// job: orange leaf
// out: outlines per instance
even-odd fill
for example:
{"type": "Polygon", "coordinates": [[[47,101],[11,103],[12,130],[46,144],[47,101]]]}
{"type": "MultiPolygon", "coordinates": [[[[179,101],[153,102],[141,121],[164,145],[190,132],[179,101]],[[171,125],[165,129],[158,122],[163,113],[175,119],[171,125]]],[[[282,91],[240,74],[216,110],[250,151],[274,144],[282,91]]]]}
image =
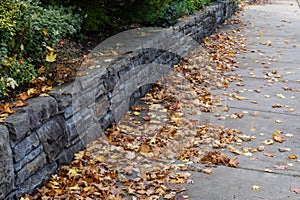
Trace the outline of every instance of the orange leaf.
{"type": "Polygon", "coordinates": [[[5,114],[6,113],[11,114],[17,112],[15,110],[11,110],[11,106],[10,108],[9,104],[0,104],[0,114],[5,114]]]}
{"type": "Polygon", "coordinates": [[[29,105],[29,104],[21,100],[17,100],[19,101],[16,101],[11,104],[13,108],[14,107],[23,107],[29,105]]]}
{"type": "Polygon", "coordinates": [[[291,155],[287,158],[292,159],[297,159],[297,157],[294,153],[293,155],[291,155]]]}

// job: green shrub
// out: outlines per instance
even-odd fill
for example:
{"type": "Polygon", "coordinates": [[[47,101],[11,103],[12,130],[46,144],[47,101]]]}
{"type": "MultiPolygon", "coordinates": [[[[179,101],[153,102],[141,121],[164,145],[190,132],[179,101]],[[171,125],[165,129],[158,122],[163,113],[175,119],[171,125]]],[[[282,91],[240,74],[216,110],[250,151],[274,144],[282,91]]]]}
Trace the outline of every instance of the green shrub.
{"type": "Polygon", "coordinates": [[[61,40],[70,37],[81,29],[82,17],[78,14],[74,14],[74,8],[70,7],[54,6],[42,7],[38,0],[4,0],[6,1],[0,1],[0,71],[1,78],[0,80],[0,96],[4,96],[8,94],[4,91],[5,87],[7,90],[14,89],[15,85],[20,85],[30,81],[36,73],[33,65],[44,61],[46,52],[47,52],[46,46],[52,46],[61,40]]]}
{"type": "Polygon", "coordinates": [[[7,45],[9,56],[18,55],[18,57],[32,57],[35,61],[41,59],[41,58],[46,46],[51,46],[59,41],[60,39],[68,37],[80,30],[81,26],[82,17],[77,14],[73,14],[71,6],[67,8],[61,7],[53,7],[43,8],[38,1],[30,1],[32,0],[22,1],[8,0],[0,3],[1,10],[0,11],[0,25],[3,31],[1,33],[1,43],[5,43],[7,45]]]}
{"type": "Polygon", "coordinates": [[[12,93],[16,87],[20,86],[23,84],[30,82],[32,79],[36,74],[35,69],[33,64],[31,64],[32,60],[31,59],[25,60],[17,60],[16,57],[8,57],[4,58],[2,57],[0,61],[0,92],[0,97],[3,98],[9,93],[12,93]]]}

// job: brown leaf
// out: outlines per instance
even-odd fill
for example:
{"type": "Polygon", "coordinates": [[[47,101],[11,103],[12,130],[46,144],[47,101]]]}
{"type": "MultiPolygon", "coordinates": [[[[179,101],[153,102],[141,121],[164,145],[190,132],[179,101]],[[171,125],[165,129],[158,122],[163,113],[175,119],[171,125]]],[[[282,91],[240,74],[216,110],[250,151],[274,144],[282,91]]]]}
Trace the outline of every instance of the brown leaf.
{"type": "Polygon", "coordinates": [[[273,168],[277,170],[283,170],[287,169],[288,166],[284,165],[274,165],[273,168]]]}
{"type": "Polygon", "coordinates": [[[260,146],[256,149],[259,151],[263,151],[265,148],[265,146],[260,146]]]}
{"type": "Polygon", "coordinates": [[[202,171],[206,174],[212,174],[213,172],[213,171],[210,167],[209,169],[207,168],[202,171]]]}
{"type": "Polygon", "coordinates": [[[276,135],[274,137],[273,135],[274,141],[281,143],[286,140],[283,138],[285,137],[276,135]]]}
{"type": "Polygon", "coordinates": [[[264,153],[265,156],[270,157],[274,157],[274,154],[272,153],[264,153]]]}
{"type": "Polygon", "coordinates": [[[144,116],[143,119],[145,121],[150,121],[152,119],[148,116],[144,116]]]}
{"type": "Polygon", "coordinates": [[[228,166],[236,168],[237,167],[239,163],[237,158],[233,158],[232,160],[231,158],[228,164],[228,166]]]}
{"type": "Polygon", "coordinates": [[[9,104],[0,104],[0,114],[12,114],[16,112],[15,110],[11,110],[11,108],[9,104]]]}
{"type": "Polygon", "coordinates": [[[300,188],[290,188],[291,193],[292,192],[295,192],[296,194],[300,194],[300,188]]]}
{"type": "Polygon", "coordinates": [[[29,105],[28,103],[20,100],[19,100],[17,101],[16,101],[11,104],[13,108],[14,107],[23,107],[29,105]]]}
{"type": "Polygon", "coordinates": [[[279,152],[288,152],[292,150],[289,148],[279,148],[279,150],[278,148],[279,152]]]}

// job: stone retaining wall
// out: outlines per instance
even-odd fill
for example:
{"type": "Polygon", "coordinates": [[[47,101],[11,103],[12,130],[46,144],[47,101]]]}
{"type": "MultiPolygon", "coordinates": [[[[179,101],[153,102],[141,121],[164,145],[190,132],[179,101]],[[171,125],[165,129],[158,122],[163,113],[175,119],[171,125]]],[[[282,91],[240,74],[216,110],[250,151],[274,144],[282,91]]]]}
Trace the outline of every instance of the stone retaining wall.
{"type": "Polygon", "coordinates": [[[204,37],[212,33],[219,24],[232,15],[237,8],[237,4],[223,2],[208,7],[203,11],[182,20],[176,26],[167,29],[149,28],[131,30],[117,35],[100,44],[87,58],[73,83],[54,88],[47,96],[28,99],[29,106],[17,109],[16,113],[10,116],[0,124],[0,199],[17,199],[24,193],[30,193],[48,179],[50,175],[56,172],[61,165],[68,164],[73,158],[74,153],[85,148],[88,143],[101,137],[103,130],[113,123],[119,120],[128,110],[131,104],[141,97],[149,90],[149,86],[170,70],[173,65],[199,44],[204,37]]]}

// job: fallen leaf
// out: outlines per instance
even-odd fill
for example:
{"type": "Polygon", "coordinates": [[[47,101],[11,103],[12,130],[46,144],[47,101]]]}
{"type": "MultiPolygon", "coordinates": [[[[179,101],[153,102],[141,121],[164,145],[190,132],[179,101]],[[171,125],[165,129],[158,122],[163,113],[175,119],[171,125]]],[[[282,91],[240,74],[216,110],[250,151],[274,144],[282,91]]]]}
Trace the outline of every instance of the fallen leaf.
{"type": "Polygon", "coordinates": [[[260,146],[256,149],[259,151],[263,151],[265,148],[265,146],[260,146]]]}
{"type": "Polygon", "coordinates": [[[266,145],[270,145],[274,144],[274,140],[270,139],[266,139],[268,140],[264,140],[262,143],[266,145]]]}
{"type": "Polygon", "coordinates": [[[251,190],[260,190],[261,188],[261,187],[257,185],[253,185],[251,188],[253,189],[251,190]]]}
{"type": "Polygon", "coordinates": [[[286,136],[287,137],[291,138],[295,135],[288,133],[284,135],[286,136]]]}
{"type": "Polygon", "coordinates": [[[210,169],[207,168],[202,171],[206,174],[212,174],[213,172],[213,171],[210,167],[210,169]]]}
{"type": "Polygon", "coordinates": [[[148,116],[144,116],[143,119],[145,121],[150,121],[152,119],[148,116]]]}
{"type": "Polygon", "coordinates": [[[287,98],[282,94],[276,94],[277,97],[284,99],[287,98]]]}
{"type": "Polygon", "coordinates": [[[29,105],[28,103],[20,100],[18,100],[12,103],[13,108],[14,107],[23,107],[29,105]]]}
{"type": "Polygon", "coordinates": [[[284,165],[274,165],[273,168],[277,170],[283,170],[287,169],[288,166],[284,165]]]}
{"type": "Polygon", "coordinates": [[[10,108],[9,104],[0,104],[0,114],[12,114],[16,112],[15,110],[11,110],[11,106],[10,108]]]}
{"type": "Polygon", "coordinates": [[[290,159],[297,159],[297,156],[295,154],[293,154],[287,157],[290,159]]]}
{"type": "Polygon", "coordinates": [[[239,155],[243,154],[243,152],[234,148],[231,148],[230,151],[232,153],[239,155]]]}
{"type": "Polygon", "coordinates": [[[125,157],[130,160],[134,159],[136,157],[135,152],[131,151],[128,151],[125,157]]]}
{"type": "Polygon", "coordinates": [[[296,194],[300,194],[300,188],[290,188],[291,193],[292,192],[295,192],[296,194]]]}
{"type": "Polygon", "coordinates": [[[286,140],[284,138],[283,136],[279,136],[275,135],[274,137],[273,135],[274,141],[281,143],[286,140]]]}
{"type": "Polygon", "coordinates": [[[51,52],[47,53],[46,58],[46,62],[55,62],[56,60],[57,54],[53,54],[55,53],[53,51],[49,51],[51,52]]]}
{"type": "Polygon", "coordinates": [[[187,179],[186,183],[189,184],[193,184],[195,182],[191,179],[187,179]]]}
{"type": "Polygon", "coordinates": [[[265,156],[270,157],[274,157],[274,154],[272,153],[264,153],[265,156]]]}
{"type": "Polygon", "coordinates": [[[237,113],[233,113],[235,114],[230,115],[230,118],[237,119],[237,118],[241,118],[245,115],[243,114],[239,113],[241,114],[237,113]]]}
{"type": "Polygon", "coordinates": [[[276,104],[272,105],[272,108],[280,108],[284,107],[280,104],[276,104]]]}
{"type": "Polygon", "coordinates": [[[268,168],[264,169],[264,172],[272,173],[272,170],[268,168]]]}
{"type": "Polygon", "coordinates": [[[279,148],[279,150],[278,148],[279,152],[288,152],[292,150],[289,148],[279,148]]]}

